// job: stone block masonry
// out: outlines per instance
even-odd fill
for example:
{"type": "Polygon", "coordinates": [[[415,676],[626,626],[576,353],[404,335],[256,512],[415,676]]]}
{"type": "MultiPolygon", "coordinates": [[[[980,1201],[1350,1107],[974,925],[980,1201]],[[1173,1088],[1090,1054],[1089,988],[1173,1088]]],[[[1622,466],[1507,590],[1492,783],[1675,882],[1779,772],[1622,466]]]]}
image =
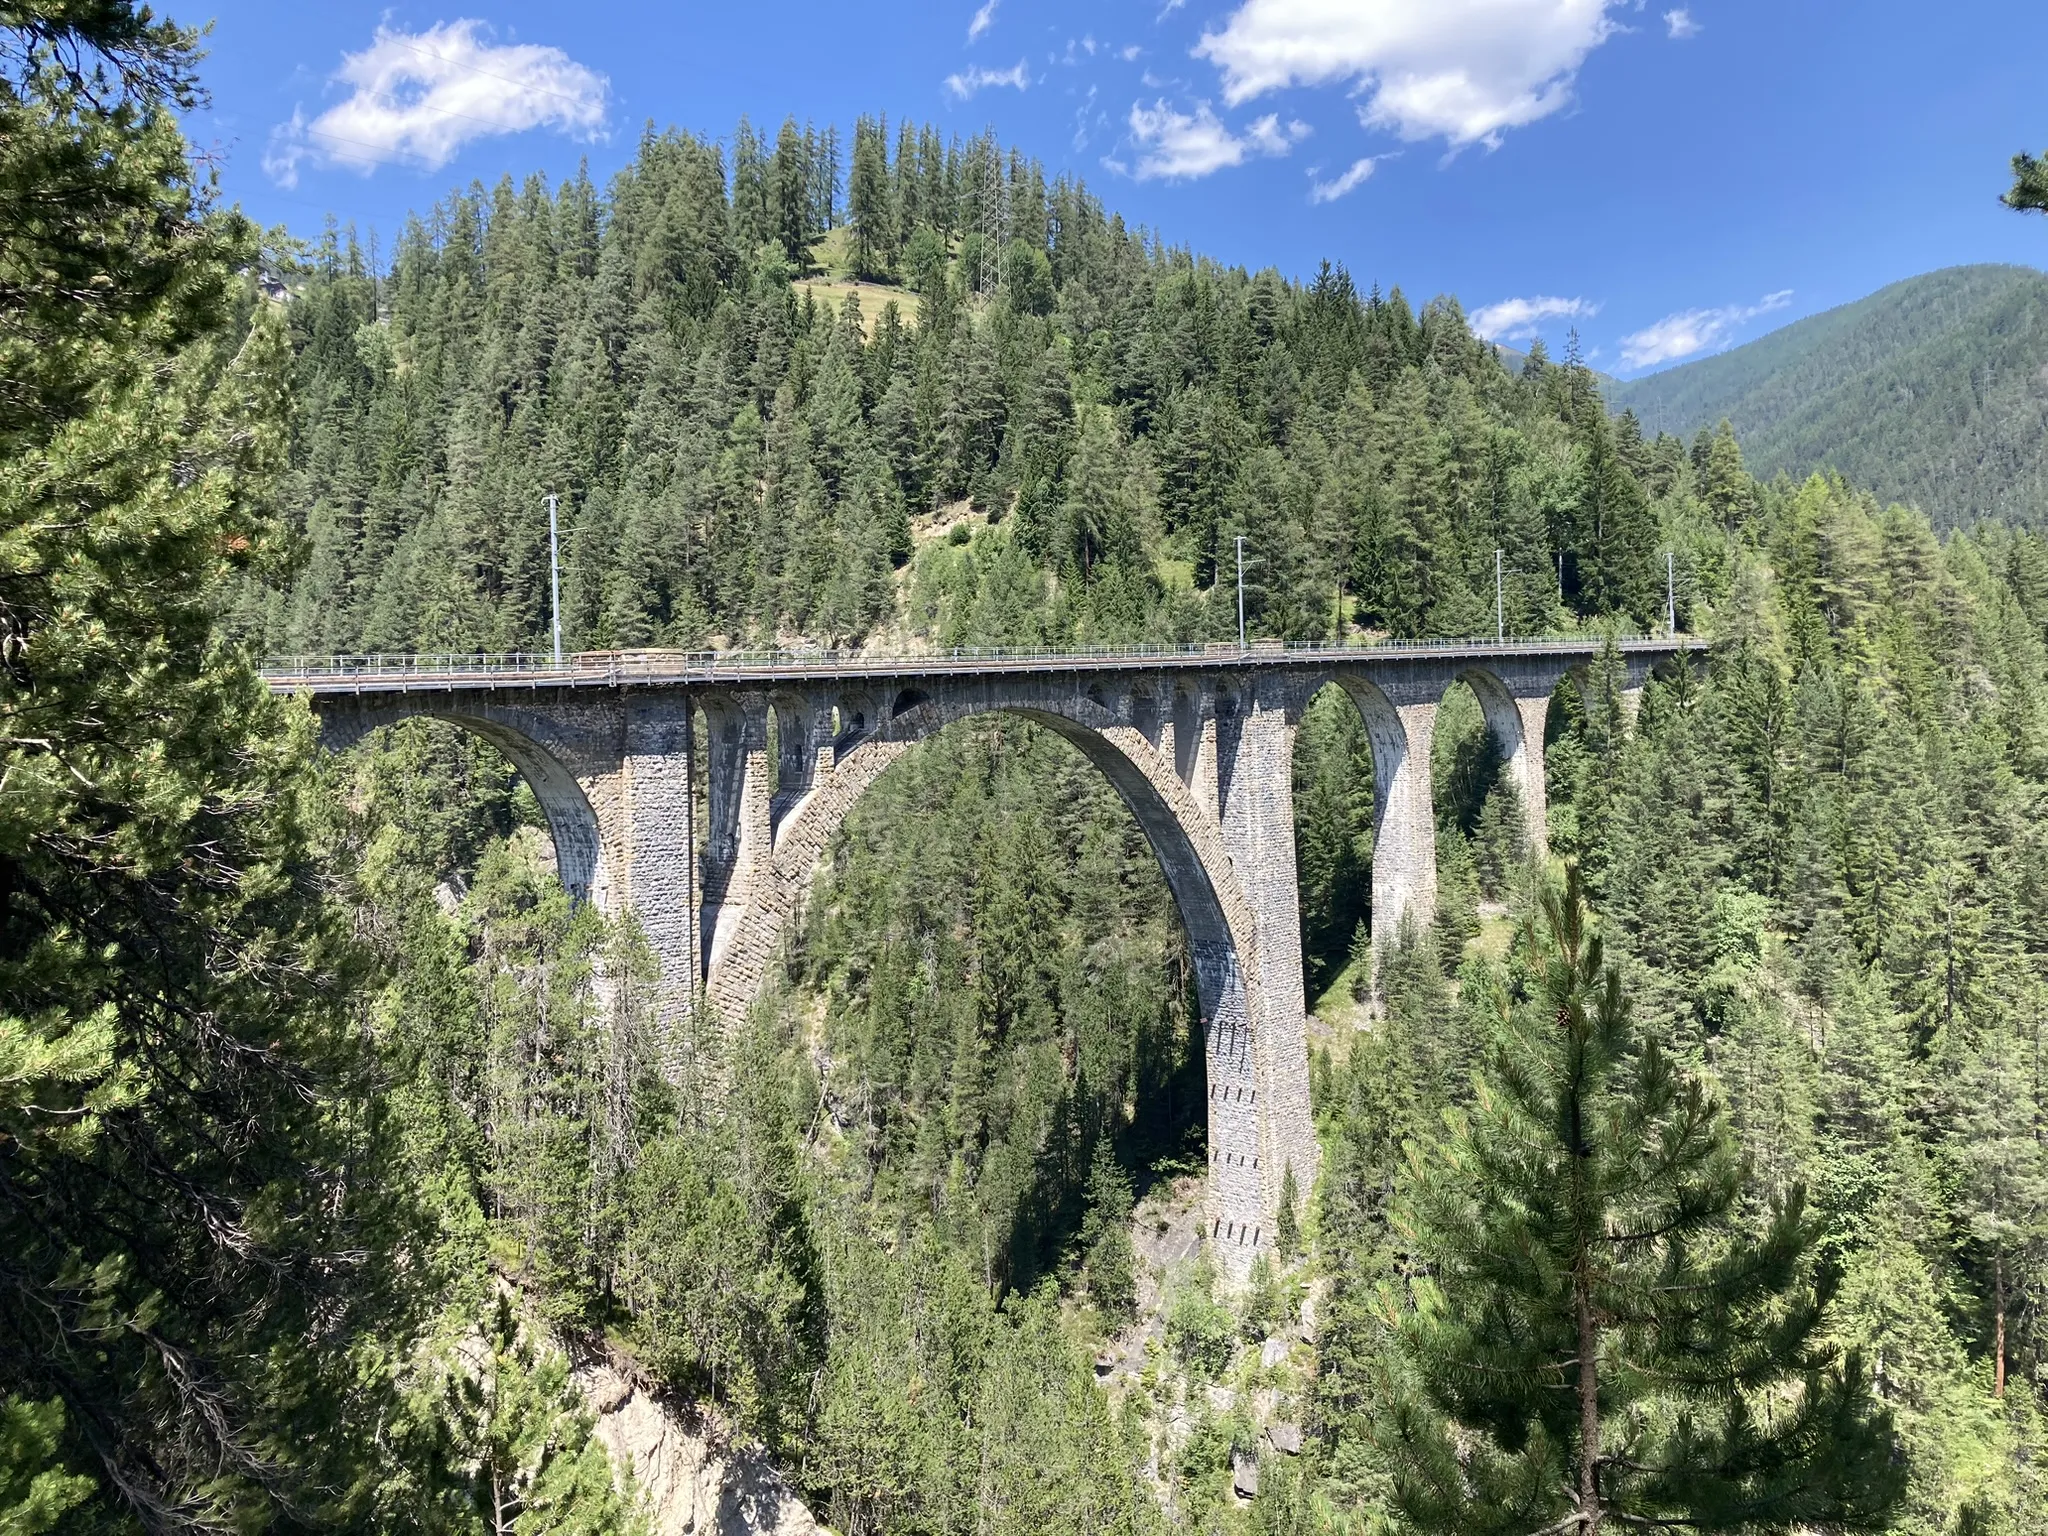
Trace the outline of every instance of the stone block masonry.
{"type": "MultiPolygon", "coordinates": [[[[1542,722],[1559,681],[1595,658],[1597,643],[1509,645],[1013,659],[771,660],[738,667],[697,658],[644,657],[633,667],[423,673],[419,667],[273,677],[275,688],[309,693],[333,745],[410,715],[449,719],[492,741],[527,778],[548,817],[564,883],[608,912],[634,912],[659,963],[662,1062],[674,1077],[689,1073],[706,1032],[746,1010],[772,966],[833,835],[876,778],[916,743],[968,715],[1002,712],[1034,720],[1069,741],[1112,782],[1148,837],[1188,932],[1206,1043],[1210,1172],[1204,1226],[1227,1271],[1241,1277],[1274,1240],[1286,1170],[1305,1199],[1319,1166],[1310,1099],[1292,791],[1293,746],[1302,711],[1322,687],[1337,684],[1362,712],[1376,773],[1372,944],[1383,949],[1406,917],[1427,924],[1436,909],[1436,862],[1430,756],[1439,699],[1458,680],[1472,686],[1522,800],[1532,847],[1546,843],[1542,722]]],[[[1631,642],[1620,649],[1631,697],[1654,666],[1689,648],[1678,642],[1631,642]]]]}

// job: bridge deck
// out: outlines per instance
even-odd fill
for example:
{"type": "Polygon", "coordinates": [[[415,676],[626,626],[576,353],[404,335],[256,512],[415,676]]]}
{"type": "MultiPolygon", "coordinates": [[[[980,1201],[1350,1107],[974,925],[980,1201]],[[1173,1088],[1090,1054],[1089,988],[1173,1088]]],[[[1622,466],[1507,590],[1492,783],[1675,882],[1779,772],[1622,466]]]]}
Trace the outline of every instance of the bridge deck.
{"type": "MultiPolygon", "coordinates": [[[[846,652],[694,652],[647,650],[575,654],[559,662],[539,654],[385,655],[282,658],[264,663],[261,673],[274,692],[323,695],[480,689],[516,690],[773,684],[836,681],[1138,671],[1208,671],[1253,668],[1309,669],[1337,664],[1412,664],[1463,660],[1495,662],[1597,656],[1608,642],[1602,637],[1492,641],[1392,641],[1369,645],[1283,644],[1273,643],[1035,652],[972,648],[918,654],[876,655],[846,652]]],[[[1705,647],[1696,637],[1638,636],[1615,640],[1619,654],[1669,655],[1705,647]]]]}

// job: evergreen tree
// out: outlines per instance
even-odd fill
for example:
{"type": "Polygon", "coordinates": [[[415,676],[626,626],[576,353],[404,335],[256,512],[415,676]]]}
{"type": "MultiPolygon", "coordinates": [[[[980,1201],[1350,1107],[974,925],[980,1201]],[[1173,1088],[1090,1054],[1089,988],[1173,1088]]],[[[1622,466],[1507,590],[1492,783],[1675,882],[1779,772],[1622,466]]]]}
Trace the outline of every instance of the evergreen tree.
{"type": "Polygon", "coordinates": [[[568,1363],[559,1353],[542,1348],[518,1319],[510,1292],[499,1291],[471,1337],[450,1342],[423,1387],[422,1419],[432,1426],[446,1528],[486,1536],[642,1536],[647,1527],[615,1489],[611,1458],[592,1434],[589,1414],[569,1379],[568,1363]]]}
{"type": "Polygon", "coordinates": [[[758,136],[746,117],[742,115],[734,136],[731,202],[734,238],[742,253],[750,260],[761,245],[777,235],[769,178],[769,161],[758,136]]]}
{"type": "Polygon", "coordinates": [[[800,274],[810,269],[809,246],[817,232],[814,178],[811,152],[792,117],[784,120],[767,172],[770,200],[771,236],[779,242],[786,260],[800,274]]]}
{"type": "Polygon", "coordinates": [[[197,35],[127,3],[12,6],[0,15],[0,435],[0,780],[0,1116],[9,1156],[0,1201],[0,1404],[62,1403],[62,1417],[37,1408],[34,1434],[59,1436],[51,1464],[95,1479],[93,1521],[262,1524],[293,1489],[313,1424],[335,1409],[321,1382],[356,1314],[329,1244],[378,1197],[339,1178],[353,1147],[333,1097],[351,1071],[356,1033],[337,989],[353,966],[311,860],[310,732],[212,632],[224,588],[278,543],[264,497],[282,458],[287,347],[282,309],[256,292],[257,247],[247,222],[209,208],[175,115],[196,105],[197,35]]]}
{"type": "Polygon", "coordinates": [[[1136,1259],[1129,1231],[1133,1202],[1128,1176],[1117,1163],[1107,1135],[1099,1137],[1088,1181],[1088,1211],[1080,1227],[1079,1240],[1085,1263],[1089,1297],[1108,1318],[1120,1324],[1133,1314],[1136,1304],[1136,1259]]]}
{"type": "Polygon", "coordinates": [[[1798,1189],[1774,1206],[1761,1231],[1749,1229],[1738,1209],[1746,1176],[1715,1104],[1632,1026],[1619,972],[1605,963],[1576,871],[1545,897],[1528,998],[1506,1024],[1476,1103],[1432,1154],[1410,1150],[1411,1185],[1401,1219],[1425,1265],[1399,1315],[1400,1365],[1383,1433],[1403,1515],[1420,1530],[1521,1532],[1674,1523],[1701,1530],[1882,1527],[1903,1479],[1857,1359],[1836,1359],[1820,1332],[1828,1293],[1808,1275],[1817,1229],[1798,1189]]]}
{"type": "Polygon", "coordinates": [[[40,1536],[56,1529],[66,1513],[84,1502],[93,1492],[93,1479],[66,1472],[59,1450],[65,1417],[61,1399],[42,1403],[0,1398],[0,1528],[10,1536],[40,1536]]]}
{"type": "Polygon", "coordinates": [[[1583,433],[1574,512],[1574,551],[1581,606],[1590,613],[1626,615],[1639,624],[1649,624],[1656,605],[1654,571],[1657,526],[1646,497],[1620,457],[1605,417],[1594,411],[1583,433]]]}
{"type": "Polygon", "coordinates": [[[2014,156],[2012,161],[2013,185],[2000,199],[2006,206],[2017,211],[2048,212],[2048,156],[2039,157],[2023,152],[2014,156]]]}
{"type": "Polygon", "coordinates": [[[872,278],[885,276],[894,266],[897,222],[890,198],[889,170],[886,159],[886,120],[863,119],[856,125],[848,190],[849,222],[854,238],[855,275],[872,278]]]}

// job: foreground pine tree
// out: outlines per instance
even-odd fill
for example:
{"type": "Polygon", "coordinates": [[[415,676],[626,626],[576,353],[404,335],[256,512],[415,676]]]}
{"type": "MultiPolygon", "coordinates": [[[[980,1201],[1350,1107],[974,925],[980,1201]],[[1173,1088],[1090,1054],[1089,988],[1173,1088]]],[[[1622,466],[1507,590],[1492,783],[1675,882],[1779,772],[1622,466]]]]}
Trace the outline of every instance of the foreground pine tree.
{"type": "Polygon", "coordinates": [[[317,1407],[319,1365],[354,1323],[341,1284],[363,1271],[333,1234],[361,1197],[342,1176],[351,1132],[334,1090],[354,1059],[355,1032],[330,978],[346,956],[309,847],[305,738],[246,665],[214,642],[220,586],[273,542],[265,489],[282,456],[287,339],[281,315],[246,276],[257,254],[247,221],[209,209],[175,116],[196,104],[196,36],[125,0],[33,0],[0,8],[0,1491],[25,1485],[47,1507],[92,1492],[62,1529],[253,1529],[320,1494],[298,1473],[339,1439],[317,1407]]]}
{"type": "Polygon", "coordinates": [[[1814,1224],[1797,1189],[1758,1227],[1741,1212],[1746,1172],[1715,1103],[1632,1028],[1618,969],[1605,964],[1575,867],[1562,890],[1548,893],[1532,948],[1526,999],[1505,1023],[1472,1112],[1454,1118],[1441,1145],[1409,1148],[1411,1181],[1396,1223],[1422,1266],[1404,1304],[1387,1297],[1400,1344],[1380,1439],[1394,1466],[1397,1507],[1412,1528],[1477,1536],[1653,1527],[1709,1531],[1879,1528],[1903,1487],[1886,1417],[1871,1404],[1858,1361],[1838,1358],[1820,1337],[1828,1287],[1813,1278],[1814,1224]]]}
{"type": "Polygon", "coordinates": [[[2012,166],[2015,184],[2000,198],[2005,205],[2017,211],[2048,212],[2048,155],[2039,157],[2023,152],[2013,157],[2012,166]]]}

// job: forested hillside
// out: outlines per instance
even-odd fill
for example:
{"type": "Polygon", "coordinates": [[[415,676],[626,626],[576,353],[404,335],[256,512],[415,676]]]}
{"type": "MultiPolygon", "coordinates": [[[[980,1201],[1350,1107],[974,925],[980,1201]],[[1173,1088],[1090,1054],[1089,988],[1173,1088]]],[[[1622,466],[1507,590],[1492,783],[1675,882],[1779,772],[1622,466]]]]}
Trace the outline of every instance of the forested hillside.
{"type": "Polygon", "coordinates": [[[1654,428],[1690,438],[1724,420],[1731,422],[1754,469],[1765,476],[1835,470],[1885,500],[1917,505],[1940,528],[1967,527],[1986,517],[2038,528],[2048,524],[2048,397],[2042,386],[2048,363],[2048,275],[2029,267],[1987,265],[1945,269],[1891,285],[1863,300],[1805,319],[1725,353],[1620,384],[1608,390],[1610,405],[1632,409],[1654,428]]]}
{"type": "Polygon", "coordinates": [[[2048,543],[1994,524],[1951,536],[1837,478],[1760,484],[1731,434],[1646,439],[1576,362],[1505,369],[1449,304],[1221,268],[1127,230],[1078,185],[1055,181],[994,146],[858,124],[842,178],[834,135],[651,136],[613,184],[470,190],[405,232],[385,270],[351,237],[270,253],[197,190],[166,105],[190,90],[194,39],[114,5],[10,52],[0,193],[61,164],[76,195],[31,219],[0,194],[0,271],[108,271],[106,284],[0,285],[5,768],[0,799],[0,1514],[18,1530],[634,1531],[639,1493],[597,1446],[557,1346],[604,1357],[773,1457],[836,1529],[854,1534],[1532,1532],[1611,1527],[2048,1531],[2048,907],[2048,543]],[[1295,800],[1323,1176],[1243,1286],[1219,1278],[1184,1215],[1206,1167],[1202,1043],[1179,918],[1139,827],[1077,752],[1027,721],[963,721],[903,758],[850,816],[758,1007],[721,1025],[713,1072],[675,1083],[653,1070],[649,958],[638,934],[563,891],[532,794],[480,739],[419,722],[323,755],[302,707],[266,697],[249,665],[259,650],[534,647],[546,632],[545,492],[564,498],[570,644],[1198,640],[1235,628],[1226,550],[1245,534],[1255,632],[1300,637],[1484,632],[1499,548],[1512,630],[1611,629],[1660,617],[1662,551],[1677,554],[1681,620],[1713,644],[1627,706],[1606,662],[1558,690],[1547,731],[1552,860],[1532,862],[1474,701],[1454,689],[1435,739],[1440,910],[1374,966],[1359,936],[1372,890],[1372,752],[1355,708],[1326,691],[1301,722],[1295,800]],[[109,58],[133,109],[115,112],[51,61],[109,58]]]}
{"type": "Polygon", "coordinates": [[[1598,611],[1646,624],[1662,612],[1662,543],[1641,486],[1676,474],[1675,447],[1657,460],[1630,421],[1608,423],[1584,370],[1503,371],[1447,301],[1415,311],[1400,294],[1361,294],[1337,267],[1304,285],[1219,267],[1128,230],[1089,193],[991,145],[903,130],[890,159],[878,122],[854,132],[850,204],[842,213],[820,143],[787,127],[769,155],[743,124],[732,153],[683,133],[651,137],[602,197],[589,182],[469,189],[402,233],[389,273],[373,272],[354,238],[330,238],[292,280],[300,410],[288,506],[305,539],[305,565],[287,590],[248,597],[242,619],[270,651],[530,648],[548,632],[545,493],[564,497],[564,634],[571,647],[926,638],[1188,639],[1234,632],[1234,613],[1204,601],[1239,532],[1250,538],[1249,612],[1262,632],[1304,638],[1360,629],[1435,635],[1491,631],[1494,549],[1505,550],[1508,625],[1532,633],[1598,611]],[[942,507],[995,526],[964,561],[923,568],[907,603],[902,575],[921,527],[942,507]],[[824,307],[792,283],[816,253],[907,285],[824,307]],[[992,156],[1005,174],[1001,284],[980,213],[992,156]]]}

